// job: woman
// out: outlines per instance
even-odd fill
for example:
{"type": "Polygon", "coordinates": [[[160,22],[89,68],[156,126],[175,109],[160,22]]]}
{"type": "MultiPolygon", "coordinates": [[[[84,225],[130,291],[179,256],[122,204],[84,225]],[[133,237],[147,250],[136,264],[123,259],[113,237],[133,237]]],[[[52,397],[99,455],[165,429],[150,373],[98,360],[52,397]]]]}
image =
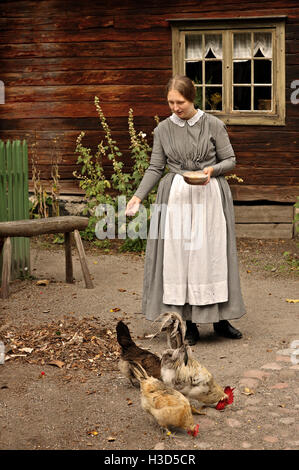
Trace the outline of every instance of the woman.
{"type": "Polygon", "coordinates": [[[228,183],[222,175],[235,167],[236,160],[225,126],[221,120],[194,107],[196,91],[192,81],[186,76],[176,76],[167,83],[167,99],[172,115],[157,126],[154,132],[154,141],[150,164],[136,192],[127,205],[126,215],[135,215],[141,202],[148,194],[161,177],[167,164],[169,171],[160,182],[155,205],[151,220],[151,228],[147,243],[144,276],[143,301],[143,312],[148,320],[155,320],[162,312],[177,311],[187,323],[186,338],[189,344],[194,344],[200,339],[196,323],[213,323],[215,332],[222,336],[237,339],[242,337],[242,333],[232,326],[228,320],[240,318],[245,312],[240,285],[234,225],[234,213],[232,197],[228,183]],[[208,176],[205,185],[188,185],[182,176],[184,172],[202,170],[208,176]]]}

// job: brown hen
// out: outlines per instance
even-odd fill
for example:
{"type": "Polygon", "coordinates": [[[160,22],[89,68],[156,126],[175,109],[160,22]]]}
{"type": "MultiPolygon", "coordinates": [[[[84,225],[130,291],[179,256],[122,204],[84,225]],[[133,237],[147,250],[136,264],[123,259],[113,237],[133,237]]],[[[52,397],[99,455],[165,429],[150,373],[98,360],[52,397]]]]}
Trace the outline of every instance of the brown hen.
{"type": "Polygon", "coordinates": [[[129,361],[134,361],[140,364],[150,376],[157,378],[161,378],[161,361],[159,357],[150,351],[138,347],[132,339],[128,326],[123,321],[119,321],[116,327],[117,339],[121,349],[121,354],[119,362],[119,367],[121,371],[130,381],[133,386],[137,386],[139,382],[136,379],[129,366],[129,361]]]}

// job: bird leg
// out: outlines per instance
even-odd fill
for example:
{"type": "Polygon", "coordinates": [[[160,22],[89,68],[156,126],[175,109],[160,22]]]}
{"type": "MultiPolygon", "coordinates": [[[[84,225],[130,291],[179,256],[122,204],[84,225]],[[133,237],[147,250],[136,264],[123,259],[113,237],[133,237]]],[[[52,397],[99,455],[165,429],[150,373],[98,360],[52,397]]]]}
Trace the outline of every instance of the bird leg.
{"type": "Polygon", "coordinates": [[[206,415],[206,413],[202,411],[204,407],[205,406],[203,406],[199,408],[197,408],[192,405],[191,406],[192,415],[193,414],[206,415]]]}

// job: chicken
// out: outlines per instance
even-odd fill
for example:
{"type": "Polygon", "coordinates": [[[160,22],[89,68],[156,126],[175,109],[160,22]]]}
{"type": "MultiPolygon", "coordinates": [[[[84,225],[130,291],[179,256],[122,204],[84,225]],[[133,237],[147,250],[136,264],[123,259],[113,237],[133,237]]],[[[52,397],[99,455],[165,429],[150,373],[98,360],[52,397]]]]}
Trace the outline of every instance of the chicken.
{"type": "MultiPolygon", "coordinates": [[[[215,405],[216,409],[220,410],[224,409],[227,405],[233,403],[233,389],[228,386],[223,389],[214,379],[213,375],[193,357],[190,346],[185,343],[183,334],[185,330],[181,317],[175,313],[171,313],[167,315],[165,320],[161,327],[161,331],[166,330],[170,341],[175,341],[178,346],[176,349],[168,349],[163,352],[161,360],[161,377],[164,383],[174,388],[182,393],[190,400],[192,399],[200,402],[201,407],[209,405],[210,406],[215,405]]],[[[196,413],[201,413],[201,410],[192,407],[192,411],[196,413]]]]}
{"type": "Polygon", "coordinates": [[[132,373],[127,361],[135,361],[141,364],[142,367],[146,370],[149,375],[157,378],[161,378],[161,361],[159,357],[151,352],[137,346],[132,339],[127,325],[121,321],[119,321],[116,327],[117,339],[121,349],[121,354],[119,364],[120,371],[128,378],[133,386],[139,385],[132,373]]]}
{"type": "Polygon", "coordinates": [[[160,331],[166,331],[167,341],[168,347],[172,349],[177,349],[181,347],[184,343],[185,333],[186,335],[186,329],[185,325],[182,321],[180,315],[176,313],[166,313],[159,316],[158,319],[165,317],[161,327],[160,331]]]}
{"type": "Polygon", "coordinates": [[[161,381],[148,375],[144,368],[139,364],[135,362],[130,362],[129,366],[132,373],[140,383],[141,397],[141,405],[144,410],[153,416],[159,425],[167,431],[169,432],[169,427],[179,428],[186,431],[194,437],[197,437],[199,425],[195,425],[189,401],[188,401],[184,395],[168,386],[161,381]]]}

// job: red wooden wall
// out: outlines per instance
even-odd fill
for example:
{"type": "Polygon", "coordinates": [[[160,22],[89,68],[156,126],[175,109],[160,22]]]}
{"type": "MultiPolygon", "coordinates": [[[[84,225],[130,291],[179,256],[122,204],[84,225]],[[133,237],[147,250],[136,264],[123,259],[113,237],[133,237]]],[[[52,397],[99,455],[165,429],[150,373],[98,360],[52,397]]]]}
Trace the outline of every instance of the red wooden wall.
{"type": "Polygon", "coordinates": [[[102,135],[93,101],[94,95],[98,96],[112,131],[123,153],[126,167],[130,166],[128,122],[128,109],[133,107],[136,127],[151,136],[156,113],[162,119],[169,114],[164,95],[165,84],[172,74],[171,29],[167,18],[186,18],[287,15],[286,28],[286,126],[230,126],[228,130],[238,158],[237,174],[245,178],[246,184],[233,188],[235,199],[263,199],[292,201],[299,192],[299,158],[298,145],[299,105],[291,104],[291,83],[299,78],[299,6],[297,1],[273,0],[241,2],[237,0],[153,0],[149,1],[121,0],[23,0],[17,1],[1,0],[0,23],[0,79],[5,83],[6,103],[0,106],[0,138],[27,138],[30,144],[35,142],[36,153],[43,178],[50,178],[50,164],[57,147],[61,158],[60,175],[66,182],[72,180],[71,185],[64,185],[72,192],[76,186],[72,174],[76,167],[75,142],[80,130],[86,131],[85,143],[95,149],[102,135]],[[52,142],[58,137],[57,145],[52,142]]]}

